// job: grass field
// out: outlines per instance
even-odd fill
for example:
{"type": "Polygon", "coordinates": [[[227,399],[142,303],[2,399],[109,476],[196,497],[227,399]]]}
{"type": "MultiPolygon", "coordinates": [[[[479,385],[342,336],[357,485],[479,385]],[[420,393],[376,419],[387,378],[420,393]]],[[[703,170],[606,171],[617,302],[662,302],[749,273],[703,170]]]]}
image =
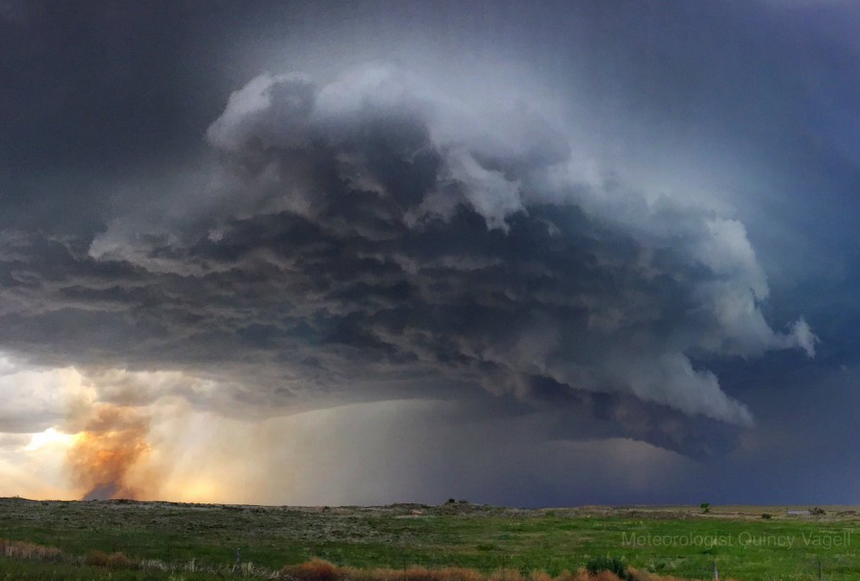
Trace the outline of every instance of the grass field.
{"type": "MultiPolygon", "coordinates": [[[[126,501],[52,502],[0,499],[0,538],[56,547],[66,555],[83,557],[95,551],[121,552],[132,560],[155,560],[170,564],[195,563],[226,567],[236,563],[238,548],[243,562],[274,570],[318,557],[339,565],[359,568],[466,567],[486,573],[502,568],[522,571],[542,570],[552,575],[579,569],[595,556],[621,556],[633,567],[658,574],[710,580],[714,561],[722,576],[746,581],[815,580],[820,560],[824,579],[860,579],[860,515],[850,507],[825,507],[825,515],[787,516],[787,507],[713,507],[708,515],[696,507],[594,507],[528,510],[487,507],[458,503],[439,506],[397,505],[386,507],[301,508],[130,502],[126,501]],[[762,519],[764,511],[774,516],[762,519]]],[[[55,563],[23,562],[19,559],[0,557],[0,579],[100,579],[100,568],[55,563]]],[[[168,578],[132,571],[111,573],[108,578],[168,578]]],[[[191,571],[182,578],[195,579],[191,571]]]]}

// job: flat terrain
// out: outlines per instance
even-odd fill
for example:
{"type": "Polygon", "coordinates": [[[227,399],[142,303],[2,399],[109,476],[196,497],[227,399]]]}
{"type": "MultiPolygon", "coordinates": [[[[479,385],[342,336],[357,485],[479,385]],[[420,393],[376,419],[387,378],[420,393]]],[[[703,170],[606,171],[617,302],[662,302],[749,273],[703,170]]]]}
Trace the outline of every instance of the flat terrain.
{"type": "MultiPolygon", "coordinates": [[[[318,557],[339,565],[363,568],[391,568],[460,566],[488,572],[504,567],[527,572],[537,568],[553,575],[583,567],[590,558],[607,555],[625,558],[631,566],[663,575],[710,580],[714,561],[723,578],[732,577],[744,581],[815,580],[820,560],[824,579],[860,579],[860,515],[855,507],[824,507],[824,515],[789,515],[787,510],[809,507],[713,507],[708,515],[696,507],[594,507],[524,510],[456,503],[438,506],[398,505],[383,507],[274,507],[119,501],[64,502],[0,499],[0,538],[58,547],[64,554],[84,556],[92,551],[121,552],[134,560],[155,559],[169,563],[195,562],[232,565],[240,548],[243,561],[274,569],[318,557]],[[766,520],[761,513],[774,515],[766,520]]],[[[16,566],[9,558],[0,557],[0,579],[19,578],[7,571],[16,566]]]]}

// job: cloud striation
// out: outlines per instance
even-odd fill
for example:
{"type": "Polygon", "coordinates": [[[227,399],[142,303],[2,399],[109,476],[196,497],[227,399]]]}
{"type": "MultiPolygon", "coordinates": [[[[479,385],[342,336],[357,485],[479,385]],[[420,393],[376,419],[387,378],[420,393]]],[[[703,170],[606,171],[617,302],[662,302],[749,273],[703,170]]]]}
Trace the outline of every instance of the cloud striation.
{"type": "MultiPolygon", "coordinates": [[[[7,230],[0,241],[0,341],[15,348],[81,364],[183,369],[218,378],[220,387],[206,391],[175,389],[197,406],[274,413],[291,405],[324,406],[327,401],[395,399],[419,392],[423,398],[466,398],[472,386],[528,409],[579,412],[612,423],[615,435],[637,438],[692,455],[709,453],[710,445],[691,438],[691,426],[753,426],[751,410],[724,391],[708,363],[726,357],[759,357],[767,351],[796,348],[813,357],[817,339],[802,317],[775,332],[761,309],[769,294],[767,279],[741,221],[606,177],[590,177],[559,123],[533,103],[504,103],[493,96],[459,100],[394,67],[372,63],[320,84],[301,74],[260,75],[235,92],[205,135],[213,155],[199,164],[191,181],[151,187],[146,203],[115,207],[103,230],[95,236],[54,236],[42,232],[7,230]]],[[[559,437],[574,437],[575,428],[562,428],[559,437]]]]}

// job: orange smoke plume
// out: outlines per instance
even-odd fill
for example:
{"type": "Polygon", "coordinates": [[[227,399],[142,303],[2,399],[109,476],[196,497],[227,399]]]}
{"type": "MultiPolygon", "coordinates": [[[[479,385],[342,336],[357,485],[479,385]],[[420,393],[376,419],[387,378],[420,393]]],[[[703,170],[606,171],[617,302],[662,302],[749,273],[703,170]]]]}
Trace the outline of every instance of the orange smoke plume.
{"type": "Polygon", "coordinates": [[[140,491],[128,482],[129,471],[150,449],[147,439],[150,425],[149,418],[136,408],[106,404],[98,404],[83,425],[83,431],[78,434],[68,454],[68,462],[74,485],[87,490],[83,500],[118,498],[137,498],[140,491]]]}

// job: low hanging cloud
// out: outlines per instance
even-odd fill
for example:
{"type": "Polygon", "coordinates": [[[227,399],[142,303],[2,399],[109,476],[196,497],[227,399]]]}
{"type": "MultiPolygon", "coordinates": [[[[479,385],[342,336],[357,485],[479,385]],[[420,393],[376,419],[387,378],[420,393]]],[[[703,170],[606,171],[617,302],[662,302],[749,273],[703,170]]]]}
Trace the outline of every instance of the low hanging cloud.
{"type": "MultiPolygon", "coordinates": [[[[750,409],[724,392],[707,362],[724,357],[758,357],[771,350],[796,348],[814,357],[816,337],[804,320],[774,322],[788,332],[775,332],[760,309],[769,294],[766,277],[740,221],[611,179],[595,181],[582,174],[569,142],[587,138],[566,135],[534,105],[461,101],[426,86],[404,71],[373,64],[321,85],[301,74],[261,75],[233,94],[205,136],[214,153],[195,188],[163,186],[157,209],[120,208],[96,238],[53,238],[37,233],[6,233],[0,248],[0,274],[4,281],[0,311],[6,342],[32,351],[51,328],[53,356],[153,368],[190,368],[222,379],[227,401],[262,410],[298,402],[387,399],[414,389],[429,397],[474,385],[536,409],[577,408],[618,425],[619,433],[694,454],[686,419],[743,426],[754,424],[750,409]]],[[[188,393],[189,399],[205,407],[222,395],[188,393]]]]}

